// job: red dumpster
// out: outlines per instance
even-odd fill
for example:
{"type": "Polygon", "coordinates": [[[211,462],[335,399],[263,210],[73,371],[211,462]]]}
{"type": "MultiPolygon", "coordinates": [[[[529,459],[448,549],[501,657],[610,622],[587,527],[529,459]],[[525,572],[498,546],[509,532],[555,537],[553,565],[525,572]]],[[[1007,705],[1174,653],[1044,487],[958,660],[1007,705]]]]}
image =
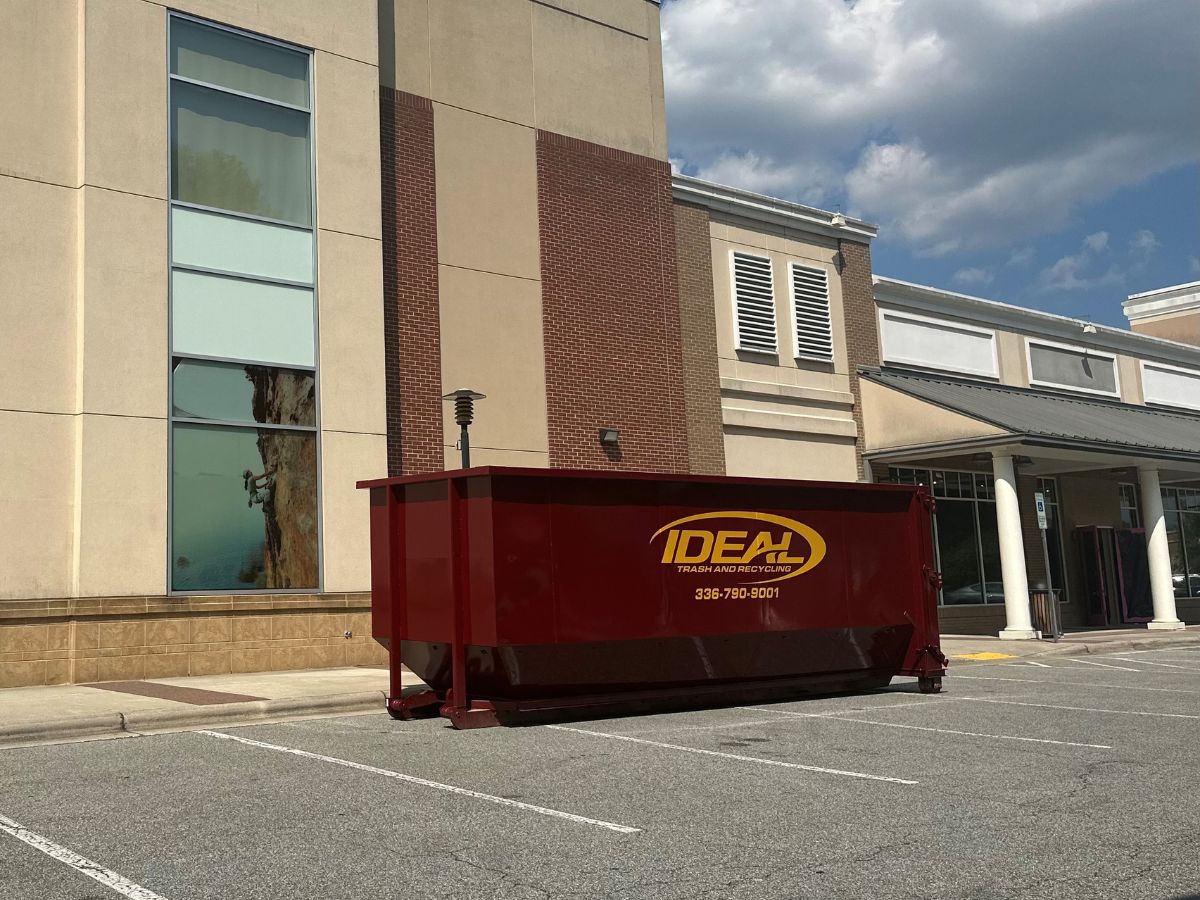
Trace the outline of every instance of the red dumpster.
{"type": "Polygon", "coordinates": [[[434,474],[360,482],[370,492],[373,636],[390,649],[391,683],[388,710],[405,719],[422,707],[437,708],[459,728],[515,722],[540,714],[620,712],[652,705],[702,705],[773,697],[882,687],[896,675],[916,675],[923,691],[938,690],[945,663],[939,644],[931,527],[932,501],[922,488],[723,477],[485,467],[434,474]],[[403,661],[431,690],[402,696],[400,670],[403,661]]]}

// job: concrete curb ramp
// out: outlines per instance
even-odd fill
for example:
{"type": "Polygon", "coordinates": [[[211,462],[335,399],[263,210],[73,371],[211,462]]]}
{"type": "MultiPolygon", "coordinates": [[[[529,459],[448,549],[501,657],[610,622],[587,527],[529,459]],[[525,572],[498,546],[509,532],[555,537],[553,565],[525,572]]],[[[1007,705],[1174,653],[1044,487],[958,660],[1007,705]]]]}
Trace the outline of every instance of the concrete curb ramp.
{"type": "Polygon", "coordinates": [[[0,725],[0,749],[80,741],[135,737],[205,727],[260,723],[296,718],[321,717],[384,710],[386,697],[382,690],[311,698],[264,700],[196,707],[176,707],[90,716],[11,726],[0,725]]]}

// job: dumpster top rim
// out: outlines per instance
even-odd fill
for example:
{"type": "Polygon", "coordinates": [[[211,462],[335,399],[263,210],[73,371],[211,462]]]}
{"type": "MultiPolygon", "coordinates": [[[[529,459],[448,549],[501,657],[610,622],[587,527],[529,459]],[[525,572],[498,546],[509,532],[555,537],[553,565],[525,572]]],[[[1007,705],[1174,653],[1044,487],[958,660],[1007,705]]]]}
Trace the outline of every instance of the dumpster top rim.
{"type": "Polygon", "coordinates": [[[911,485],[787,479],[657,472],[569,469],[513,467],[506,466],[480,466],[469,468],[376,479],[359,480],[356,484],[357,489],[367,489],[398,485],[436,482],[462,478],[488,477],[498,475],[528,478],[589,479],[724,484],[742,484],[758,486],[771,486],[804,487],[853,491],[884,491],[916,493],[926,488],[911,485]]]}

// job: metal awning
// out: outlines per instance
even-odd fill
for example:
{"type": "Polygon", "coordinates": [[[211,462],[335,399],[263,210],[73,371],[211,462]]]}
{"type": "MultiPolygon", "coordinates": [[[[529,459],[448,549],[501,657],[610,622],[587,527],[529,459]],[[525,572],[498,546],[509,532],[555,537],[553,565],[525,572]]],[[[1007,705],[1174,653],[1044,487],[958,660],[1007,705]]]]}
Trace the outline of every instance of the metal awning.
{"type": "Polygon", "coordinates": [[[909,369],[860,369],[862,379],[988,425],[1025,444],[1066,449],[1088,450],[1200,463],[1200,414],[1038,389],[1013,387],[970,379],[931,375],[909,369]]]}

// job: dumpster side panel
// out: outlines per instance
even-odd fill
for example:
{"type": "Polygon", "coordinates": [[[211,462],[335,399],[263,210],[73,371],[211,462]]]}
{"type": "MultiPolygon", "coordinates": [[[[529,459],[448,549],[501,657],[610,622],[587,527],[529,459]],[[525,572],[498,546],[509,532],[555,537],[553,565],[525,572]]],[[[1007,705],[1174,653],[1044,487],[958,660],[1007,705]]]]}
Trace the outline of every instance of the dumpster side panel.
{"type": "Polygon", "coordinates": [[[448,480],[438,480],[404,484],[400,490],[404,522],[402,535],[396,534],[402,540],[404,564],[404,623],[394,623],[395,627],[402,627],[404,639],[431,641],[449,641],[453,635],[453,608],[450,601],[453,595],[450,505],[448,501],[448,480]]]}
{"type": "MultiPolygon", "coordinates": [[[[439,693],[452,688],[453,709],[464,710],[470,698],[541,702],[560,697],[768,684],[836,690],[884,685],[896,674],[940,675],[930,510],[917,491],[907,488],[685,476],[671,477],[499,469],[402,480],[395,488],[402,527],[388,530],[392,556],[373,543],[373,572],[378,580],[382,622],[390,605],[390,632],[403,638],[401,658],[439,693]]],[[[372,505],[373,535],[383,522],[372,505]]]]}
{"type": "Polygon", "coordinates": [[[497,643],[551,643],[558,640],[559,628],[555,603],[555,576],[552,527],[553,511],[547,500],[553,482],[543,479],[523,479],[500,476],[492,479],[494,535],[494,584],[497,624],[497,643]]]}
{"type": "Polygon", "coordinates": [[[372,637],[385,644],[392,639],[392,620],[394,608],[398,601],[394,593],[391,571],[393,566],[391,522],[392,509],[389,502],[394,492],[391,487],[378,487],[370,489],[370,544],[372,603],[372,637]]]}

